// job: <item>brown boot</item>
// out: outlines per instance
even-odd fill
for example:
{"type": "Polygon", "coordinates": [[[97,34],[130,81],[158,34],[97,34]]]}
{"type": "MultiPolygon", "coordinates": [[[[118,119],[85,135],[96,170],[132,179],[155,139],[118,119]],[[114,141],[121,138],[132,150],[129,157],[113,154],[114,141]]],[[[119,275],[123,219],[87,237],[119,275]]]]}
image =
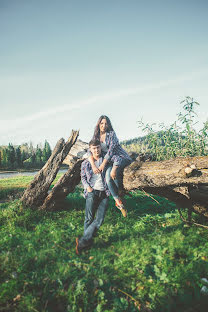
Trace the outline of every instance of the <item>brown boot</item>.
{"type": "Polygon", "coordinates": [[[127,212],[121,200],[119,200],[118,204],[116,201],[116,206],[121,212],[123,216],[123,217],[127,217],[127,212]]]}

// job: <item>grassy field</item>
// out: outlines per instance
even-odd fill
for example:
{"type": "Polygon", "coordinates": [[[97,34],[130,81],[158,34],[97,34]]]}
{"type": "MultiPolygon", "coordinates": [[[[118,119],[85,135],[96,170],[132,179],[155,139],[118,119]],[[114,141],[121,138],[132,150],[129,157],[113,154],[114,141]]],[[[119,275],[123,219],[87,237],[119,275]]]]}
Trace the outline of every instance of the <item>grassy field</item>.
{"type": "Polygon", "coordinates": [[[208,249],[207,230],[199,228],[185,226],[179,218],[175,205],[162,198],[156,197],[159,204],[141,192],[133,193],[132,197],[126,196],[126,205],[128,209],[128,217],[124,219],[111,200],[104,224],[100,229],[92,249],[84,252],[79,257],[75,253],[75,237],[82,235],[84,216],[84,205],[85,201],[79,188],[72,194],[67,197],[64,209],[54,212],[45,212],[33,211],[23,208],[19,200],[14,198],[19,196],[33,177],[22,177],[18,178],[0,180],[0,224],[1,228],[0,237],[0,311],[45,311],[110,312],[133,311],[185,312],[208,311],[208,297],[199,292],[203,285],[201,278],[208,278],[208,249]]]}

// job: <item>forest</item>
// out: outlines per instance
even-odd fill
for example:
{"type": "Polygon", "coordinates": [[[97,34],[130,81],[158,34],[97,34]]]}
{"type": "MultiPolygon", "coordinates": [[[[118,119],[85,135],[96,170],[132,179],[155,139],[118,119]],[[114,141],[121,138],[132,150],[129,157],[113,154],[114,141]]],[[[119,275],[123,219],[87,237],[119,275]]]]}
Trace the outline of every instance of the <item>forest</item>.
{"type": "Polygon", "coordinates": [[[44,147],[40,144],[36,146],[36,149],[33,145],[31,141],[28,145],[28,143],[25,143],[18,146],[15,146],[11,143],[8,144],[8,146],[0,146],[0,169],[7,170],[26,169],[41,168],[49,158],[51,154],[51,148],[49,143],[45,139],[44,147]]]}

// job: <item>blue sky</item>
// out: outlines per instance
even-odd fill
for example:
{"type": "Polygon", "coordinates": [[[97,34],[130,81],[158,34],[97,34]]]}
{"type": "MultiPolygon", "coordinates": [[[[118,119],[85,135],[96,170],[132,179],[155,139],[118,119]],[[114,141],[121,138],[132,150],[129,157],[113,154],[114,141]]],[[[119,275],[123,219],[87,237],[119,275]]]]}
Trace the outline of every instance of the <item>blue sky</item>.
{"type": "Polygon", "coordinates": [[[8,1],[0,0],[0,102],[1,106],[0,125],[0,145],[9,143],[18,144],[31,141],[36,144],[47,139],[53,146],[60,137],[67,139],[73,129],[80,129],[80,139],[87,141],[91,139],[96,122],[102,113],[109,116],[120,140],[129,139],[141,135],[137,121],[142,118],[146,122],[163,122],[168,125],[176,120],[176,115],[181,109],[180,101],[189,95],[201,104],[198,110],[199,126],[208,118],[207,108],[208,98],[208,6],[207,1],[179,0],[172,1],[108,0],[61,0],[57,1],[51,0],[12,0],[8,1]]]}

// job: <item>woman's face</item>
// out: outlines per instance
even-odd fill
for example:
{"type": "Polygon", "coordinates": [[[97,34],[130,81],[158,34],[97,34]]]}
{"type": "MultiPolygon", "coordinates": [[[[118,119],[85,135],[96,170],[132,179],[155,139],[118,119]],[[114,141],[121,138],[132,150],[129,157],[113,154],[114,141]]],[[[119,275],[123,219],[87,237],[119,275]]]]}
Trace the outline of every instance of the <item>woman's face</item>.
{"type": "Polygon", "coordinates": [[[105,133],[106,132],[108,127],[106,119],[102,119],[99,125],[100,129],[100,132],[104,133],[103,132],[105,133]]]}

